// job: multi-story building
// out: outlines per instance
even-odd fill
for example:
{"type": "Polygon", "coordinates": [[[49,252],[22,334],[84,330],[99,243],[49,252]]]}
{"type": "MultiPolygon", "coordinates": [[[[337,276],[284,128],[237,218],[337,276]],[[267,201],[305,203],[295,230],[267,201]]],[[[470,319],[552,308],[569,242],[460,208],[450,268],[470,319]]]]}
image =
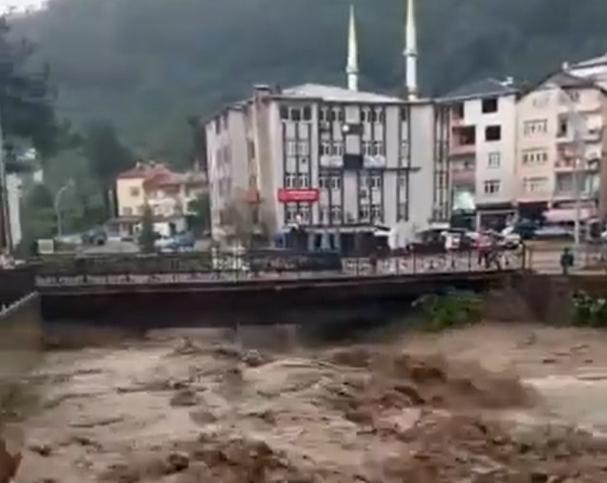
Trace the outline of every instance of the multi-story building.
{"type": "Polygon", "coordinates": [[[425,229],[433,220],[445,220],[448,216],[449,206],[446,164],[447,115],[431,101],[417,99],[416,59],[417,55],[413,0],[409,0],[407,27],[407,99],[358,90],[358,72],[356,30],[353,8],[350,15],[346,88],[315,84],[307,84],[286,89],[274,89],[264,85],[255,86],[252,98],[230,105],[204,123],[210,191],[213,237],[220,242],[236,236],[243,224],[249,229],[278,239],[293,231],[304,232],[305,243],[309,249],[339,249],[345,252],[361,250],[381,235],[392,246],[404,246],[417,230],[425,229]]]}
{"type": "Polygon", "coordinates": [[[512,79],[501,81],[489,78],[461,87],[443,97],[440,102],[449,108],[450,141],[449,146],[449,172],[451,203],[454,214],[477,217],[474,224],[478,227],[496,227],[504,224],[515,212],[515,186],[514,182],[516,141],[516,106],[518,90],[514,86],[512,79]]]}
{"type": "Polygon", "coordinates": [[[391,245],[403,245],[418,230],[426,227],[433,219],[444,219],[448,211],[446,172],[441,172],[441,153],[434,104],[428,101],[406,102],[398,98],[328,86],[309,84],[280,91],[257,85],[252,99],[229,107],[206,123],[213,232],[215,239],[225,239],[235,234],[236,227],[230,227],[234,210],[253,210],[251,217],[273,235],[289,231],[296,226],[306,228],[309,249],[342,249],[350,252],[379,232],[391,235],[391,245]]]}
{"type": "Polygon", "coordinates": [[[572,205],[576,198],[576,171],[578,175],[580,196],[584,203],[582,218],[589,218],[595,215],[599,192],[600,179],[607,179],[601,175],[601,167],[605,168],[605,154],[607,150],[607,134],[605,130],[605,121],[607,113],[607,97],[605,91],[592,79],[578,77],[566,72],[559,72],[548,77],[521,97],[518,104],[518,136],[516,165],[517,197],[521,216],[536,217],[543,213],[548,220],[561,223],[574,222],[572,205]]]}
{"type": "Polygon", "coordinates": [[[132,235],[140,223],[146,207],[150,208],[154,217],[155,230],[164,236],[186,229],[185,216],[189,214],[190,204],[200,196],[206,189],[206,183],[204,174],[196,171],[185,173],[178,173],[171,170],[162,164],[150,162],[148,163],[138,162],[135,167],[120,174],[116,181],[116,190],[118,217],[113,223],[120,234],[132,235]]]}

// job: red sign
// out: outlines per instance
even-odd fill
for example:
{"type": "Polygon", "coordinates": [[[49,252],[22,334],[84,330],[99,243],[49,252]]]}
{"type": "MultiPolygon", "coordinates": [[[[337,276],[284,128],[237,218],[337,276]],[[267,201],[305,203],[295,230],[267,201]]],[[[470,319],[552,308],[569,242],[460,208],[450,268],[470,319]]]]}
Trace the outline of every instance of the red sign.
{"type": "Polygon", "coordinates": [[[309,203],[318,201],[320,194],[318,189],[287,189],[283,188],[278,190],[278,200],[283,203],[292,202],[307,202],[309,203]]]}

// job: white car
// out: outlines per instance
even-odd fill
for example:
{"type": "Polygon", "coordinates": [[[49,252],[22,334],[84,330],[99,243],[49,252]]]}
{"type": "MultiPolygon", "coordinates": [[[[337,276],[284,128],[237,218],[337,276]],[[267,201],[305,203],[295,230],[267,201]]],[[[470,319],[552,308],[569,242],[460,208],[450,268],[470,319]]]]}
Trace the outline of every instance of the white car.
{"type": "Polygon", "coordinates": [[[502,238],[501,243],[504,247],[514,249],[519,247],[522,242],[522,238],[519,234],[514,232],[514,227],[510,226],[501,231],[501,236],[502,238]]]}

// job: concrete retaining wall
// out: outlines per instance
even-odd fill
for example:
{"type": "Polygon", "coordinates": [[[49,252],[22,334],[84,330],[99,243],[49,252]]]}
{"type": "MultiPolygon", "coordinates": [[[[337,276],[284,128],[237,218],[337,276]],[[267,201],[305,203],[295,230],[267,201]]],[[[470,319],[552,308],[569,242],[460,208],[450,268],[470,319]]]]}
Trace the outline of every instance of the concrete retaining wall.
{"type": "MultiPolygon", "coordinates": [[[[4,410],[10,399],[14,397],[14,391],[15,383],[32,369],[41,359],[43,346],[42,325],[39,295],[34,293],[23,298],[0,311],[0,411],[4,410]]],[[[2,421],[2,413],[0,413],[0,424],[2,421]]]]}

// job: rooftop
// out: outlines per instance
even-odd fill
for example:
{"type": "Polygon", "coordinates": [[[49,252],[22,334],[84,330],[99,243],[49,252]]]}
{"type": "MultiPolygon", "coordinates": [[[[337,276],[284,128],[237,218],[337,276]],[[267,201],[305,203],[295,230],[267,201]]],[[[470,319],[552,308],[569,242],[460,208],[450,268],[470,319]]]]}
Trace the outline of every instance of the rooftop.
{"type": "Polygon", "coordinates": [[[588,78],[584,77],[580,77],[564,71],[560,71],[553,74],[547,78],[542,82],[542,85],[549,84],[555,84],[559,87],[564,88],[587,87],[598,87],[596,83],[592,80],[588,78]]]}
{"type": "Polygon", "coordinates": [[[511,79],[503,81],[493,78],[485,78],[459,87],[443,96],[441,100],[447,101],[462,100],[485,97],[490,97],[510,95],[516,94],[519,90],[511,79]]]}
{"type": "Polygon", "coordinates": [[[350,90],[342,87],[318,84],[309,83],[285,89],[275,96],[277,97],[298,99],[305,98],[319,99],[329,102],[376,103],[404,103],[403,99],[395,97],[370,92],[350,90]]]}
{"type": "Polygon", "coordinates": [[[585,60],[579,62],[571,65],[569,68],[573,70],[578,69],[587,68],[600,66],[607,65],[607,52],[605,54],[585,60]]]}

